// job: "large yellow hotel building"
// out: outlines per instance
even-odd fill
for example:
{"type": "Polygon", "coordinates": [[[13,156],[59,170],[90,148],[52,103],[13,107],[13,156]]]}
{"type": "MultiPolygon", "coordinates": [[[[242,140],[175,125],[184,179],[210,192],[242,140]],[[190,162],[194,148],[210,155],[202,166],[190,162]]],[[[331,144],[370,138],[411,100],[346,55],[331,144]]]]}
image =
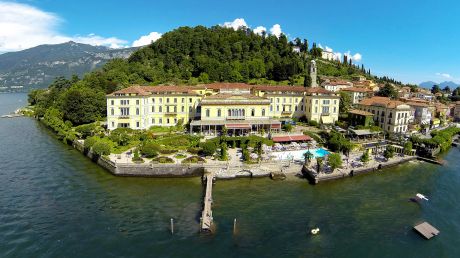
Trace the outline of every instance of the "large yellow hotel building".
{"type": "Polygon", "coordinates": [[[134,85],[107,95],[107,121],[109,130],[124,127],[135,129],[147,129],[153,126],[173,126],[180,122],[190,125],[190,132],[198,132],[208,134],[214,134],[225,128],[232,134],[243,134],[253,131],[259,131],[263,129],[266,132],[281,130],[281,121],[286,119],[299,118],[305,117],[308,121],[312,120],[322,124],[331,124],[338,120],[340,98],[337,93],[331,92],[319,87],[284,86],[252,85],[237,83],[214,83],[195,86],[142,86],[134,85]]]}

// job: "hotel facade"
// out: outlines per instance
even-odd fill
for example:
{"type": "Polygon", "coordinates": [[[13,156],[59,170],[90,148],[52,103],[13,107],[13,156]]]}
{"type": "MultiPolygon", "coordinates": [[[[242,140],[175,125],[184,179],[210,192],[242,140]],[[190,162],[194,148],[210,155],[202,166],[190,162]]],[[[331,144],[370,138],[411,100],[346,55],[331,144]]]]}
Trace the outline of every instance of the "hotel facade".
{"type": "Polygon", "coordinates": [[[107,95],[107,125],[109,130],[120,128],[147,129],[153,126],[174,126],[180,123],[190,125],[190,132],[196,132],[208,134],[216,134],[225,128],[232,134],[244,134],[250,132],[265,130],[265,132],[280,131],[282,120],[306,118],[307,121],[315,121],[321,124],[331,124],[338,120],[339,106],[340,97],[337,93],[331,92],[319,87],[284,86],[252,85],[237,83],[215,83],[195,86],[142,86],[134,85],[107,95]]]}

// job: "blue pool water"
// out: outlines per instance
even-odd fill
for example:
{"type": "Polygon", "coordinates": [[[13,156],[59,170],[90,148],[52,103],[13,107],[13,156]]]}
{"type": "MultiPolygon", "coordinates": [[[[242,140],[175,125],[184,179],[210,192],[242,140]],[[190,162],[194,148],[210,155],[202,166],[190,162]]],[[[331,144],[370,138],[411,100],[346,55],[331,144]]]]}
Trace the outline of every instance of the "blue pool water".
{"type": "MultiPolygon", "coordinates": [[[[298,160],[304,160],[304,156],[303,155],[309,150],[296,150],[294,151],[289,151],[273,152],[271,155],[275,156],[278,160],[293,160],[291,159],[298,160]]],[[[313,154],[315,158],[322,157],[323,157],[329,154],[330,153],[326,150],[322,148],[316,148],[314,149],[310,149],[309,151],[313,154]]]]}

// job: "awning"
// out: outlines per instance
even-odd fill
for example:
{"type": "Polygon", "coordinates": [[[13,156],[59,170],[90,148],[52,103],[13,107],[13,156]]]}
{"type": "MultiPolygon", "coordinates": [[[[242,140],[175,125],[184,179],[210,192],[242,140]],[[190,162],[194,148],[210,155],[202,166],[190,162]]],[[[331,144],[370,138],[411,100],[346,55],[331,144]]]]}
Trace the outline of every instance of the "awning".
{"type": "Polygon", "coordinates": [[[251,126],[248,124],[227,124],[224,126],[228,129],[251,129],[251,126]]]}
{"type": "Polygon", "coordinates": [[[328,116],[322,116],[321,118],[322,124],[333,124],[333,120],[332,117],[328,116]]]}
{"type": "Polygon", "coordinates": [[[271,139],[275,142],[285,142],[302,141],[308,141],[312,140],[311,137],[310,137],[306,135],[289,135],[287,136],[275,136],[271,139]]]}
{"type": "Polygon", "coordinates": [[[281,128],[281,124],[271,124],[271,128],[273,129],[277,129],[281,128]]]}

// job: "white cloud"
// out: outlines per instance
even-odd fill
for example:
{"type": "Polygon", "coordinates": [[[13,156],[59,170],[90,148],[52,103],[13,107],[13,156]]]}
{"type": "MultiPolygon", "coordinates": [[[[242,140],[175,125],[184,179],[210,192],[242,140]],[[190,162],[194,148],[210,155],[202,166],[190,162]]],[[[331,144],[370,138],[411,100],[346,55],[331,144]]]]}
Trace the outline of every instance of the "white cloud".
{"type": "Polygon", "coordinates": [[[136,47],[148,45],[154,42],[160,38],[161,38],[162,34],[157,32],[151,32],[150,34],[142,36],[137,40],[135,40],[132,44],[133,47],[136,47]]]}
{"type": "Polygon", "coordinates": [[[447,73],[436,73],[437,76],[439,76],[450,79],[451,78],[453,77],[449,74],[447,73]]]}
{"type": "Polygon", "coordinates": [[[243,18],[236,18],[234,21],[230,22],[224,22],[223,27],[230,28],[234,28],[232,29],[236,30],[242,27],[249,27],[243,18]]]}
{"type": "Polygon", "coordinates": [[[277,36],[275,37],[279,37],[281,35],[282,31],[281,26],[278,24],[273,25],[270,29],[270,32],[271,34],[277,36]]]}
{"type": "Polygon", "coordinates": [[[259,27],[256,27],[253,31],[255,34],[262,35],[264,31],[265,32],[267,31],[266,27],[261,26],[257,26],[259,27]]]}
{"type": "Polygon", "coordinates": [[[358,62],[362,60],[362,55],[359,53],[357,53],[353,55],[352,58],[353,61],[358,61],[358,62]]]}
{"type": "Polygon", "coordinates": [[[0,2],[0,52],[17,51],[43,44],[55,44],[72,41],[96,45],[102,45],[115,48],[120,47],[126,47],[127,41],[113,37],[106,38],[98,35],[91,34],[83,36],[70,36],[64,35],[58,32],[57,28],[62,23],[62,19],[54,13],[46,12],[30,5],[11,2],[0,2]]]}

